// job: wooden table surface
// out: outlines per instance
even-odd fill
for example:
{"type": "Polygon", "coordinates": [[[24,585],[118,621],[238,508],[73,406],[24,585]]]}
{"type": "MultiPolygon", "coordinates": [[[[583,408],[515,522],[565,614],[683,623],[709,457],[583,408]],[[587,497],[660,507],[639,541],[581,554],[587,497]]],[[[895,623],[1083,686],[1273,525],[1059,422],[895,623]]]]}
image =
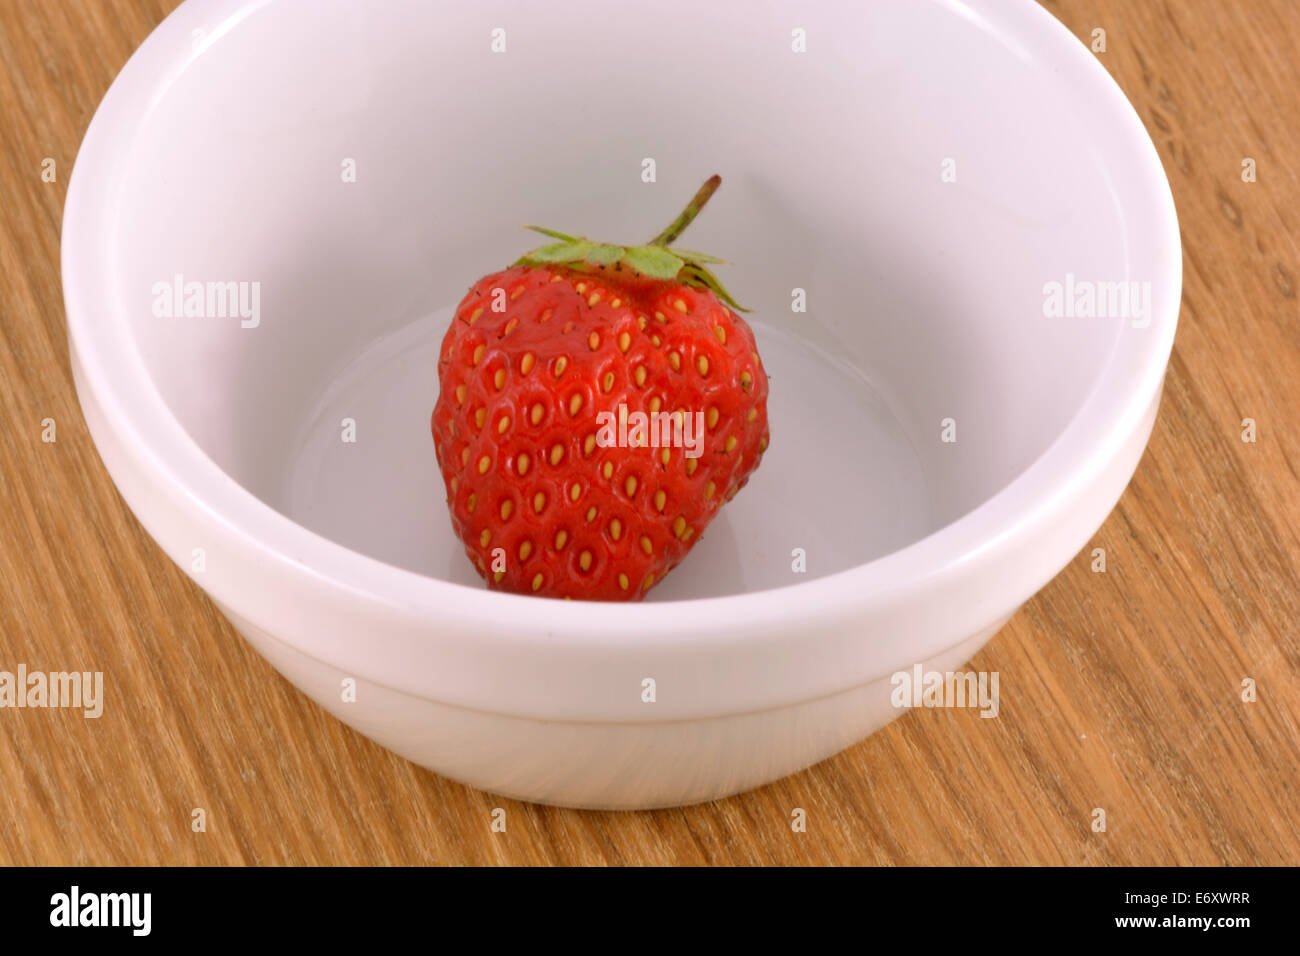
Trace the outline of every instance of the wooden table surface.
{"type": "Polygon", "coordinates": [[[1300,5],[1293,0],[1052,0],[1046,4],[1082,41],[1104,27],[1108,49],[1096,55],[1131,99],[1153,137],[1171,180],[1184,236],[1184,306],[1160,416],[1135,480],[1095,539],[970,665],[1016,681],[995,721],[961,710],[919,710],[815,768],[741,797],[686,809],[605,815],[518,804],[442,779],[378,748],[304,698],[247,647],[198,588],[163,556],[120,500],[86,432],[70,379],[59,271],[60,225],[67,178],[91,115],[116,73],[174,0],[0,0],[0,629],[0,669],[103,670],[109,699],[99,720],[66,710],[0,709],[0,864],[523,863],[1300,864],[1300,421],[1300,321],[1296,227],[1300,212],[1300,5]],[[1106,573],[1090,570],[1092,547],[1107,549],[1106,573]],[[507,808],[507,832],[491,832],[491,810],[507,808]],[[806,808],[807,832],[791,832],[792,808],[806,808]],[[191,830],[194,807],[206,810],[206,833],[191,830]],[[1255,159],[1258,181],[1242,181],[1243,159],[1255,159]],[[1242,441],[1243,418],[1256,421],[1257,441],[1242,441]],[[56,420],[56,442],[41,440],[45,418],[56,420]],[[1093,832],[1094,807],[1106,811],[1106,832],[1093,832]],[[1254,680],[1256,700],[1242,700],[1245,678],[1254,680]],[[52,158],[56,181],[41,178],[52,158]]]}

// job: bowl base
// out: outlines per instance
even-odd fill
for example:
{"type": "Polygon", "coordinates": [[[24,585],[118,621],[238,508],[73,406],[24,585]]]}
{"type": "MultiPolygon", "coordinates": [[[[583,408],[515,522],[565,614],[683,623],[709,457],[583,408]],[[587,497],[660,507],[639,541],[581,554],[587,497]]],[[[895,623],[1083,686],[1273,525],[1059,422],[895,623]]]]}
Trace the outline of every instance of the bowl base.
{"type": "MultiPolygon", "coordinates": [[[[773,444],[748,484],[711,524],[680,570],[651,593],[650,600],[702,598],[776,587],[850,568],[904,546],[933,530],[926,478],[906,432],[860,372],[771,327],[752,323],[771,382],[770,417],[773,444]],[[804,550],[806,572],[795,572],[794,549],[804,550]]],[[[308,423],[286,461],[282,510],[302,525],[345,546],[403,568],[458,583],[482,586],[451,529],[428,422],[438,391],[436,360],[451,309],[423,316],[371,343],[322,392],[308,423]]]]}

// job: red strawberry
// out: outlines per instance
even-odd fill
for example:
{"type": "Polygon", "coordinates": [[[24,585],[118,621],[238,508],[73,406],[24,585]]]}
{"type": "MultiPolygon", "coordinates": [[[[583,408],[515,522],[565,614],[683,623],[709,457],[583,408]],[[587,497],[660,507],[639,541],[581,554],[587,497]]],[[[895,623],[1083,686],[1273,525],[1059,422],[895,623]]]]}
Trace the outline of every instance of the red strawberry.
{"type": "Polygon", "coordinates": [[[443,342],[439,362],[440,393],[431,422],[454,529],[489,586],[513,592],[582,599],[636,600],[680,562],[727,500],[745,484],[768,444],[767,381],[750,328],[735,310],[740,308],[706,267],[714,257],[667,249],[721,183],[714,175],[670,227],[648,245],[623,248],[537,228],[557,241],[526,254],[512,268],[482,278],[462,300],[443,342]]]}

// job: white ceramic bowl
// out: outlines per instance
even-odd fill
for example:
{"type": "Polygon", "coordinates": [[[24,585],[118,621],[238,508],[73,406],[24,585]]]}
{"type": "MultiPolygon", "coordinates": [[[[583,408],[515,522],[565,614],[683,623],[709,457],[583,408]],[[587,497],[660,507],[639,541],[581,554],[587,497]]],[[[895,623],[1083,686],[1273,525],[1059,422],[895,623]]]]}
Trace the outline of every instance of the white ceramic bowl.
{"type": "Polygon", "coordinates": [[[74,378],[93,437],[122,495],[148,530],[280,672],[342,720],[407,758],[473,786],[532,801],[610,809],[685,804],[748,789],[822,760],[891,720],[890,675],[918,663],[942,671],[961,665],[1088,542],[1131,478],[1152,426],[1177,320],[1182,263],[1174,207],[1158,158],[1137,116],[1087,47],[1029,0],[796,4],[661,2],[650,17],[589,0],[562,4],[190,0],[157,29],[123,71],[95,116],[77,160],[64,215],[63,268],[74,378]],[[451,535],[429,430],[438,340],[467,285],[529,248],[528,221],[623,241],[650,237],[712,172],[725,184],[683,244],[727,256],[726,282],[749,306],[771,381],[772,445],[761,468],[674,575],[642,605],[597,605],[488,593],[451,535]],[[1050,314],[1050,283],[1132,282],[1151,295],[1105,317],[1050,314]],[[247,283],[247,319],[203,299],[204,317],[168,317],[165,290],[181,282],[247,283]],[[807,312],[792,311],[794,289],[806,290],[807,312]]]}

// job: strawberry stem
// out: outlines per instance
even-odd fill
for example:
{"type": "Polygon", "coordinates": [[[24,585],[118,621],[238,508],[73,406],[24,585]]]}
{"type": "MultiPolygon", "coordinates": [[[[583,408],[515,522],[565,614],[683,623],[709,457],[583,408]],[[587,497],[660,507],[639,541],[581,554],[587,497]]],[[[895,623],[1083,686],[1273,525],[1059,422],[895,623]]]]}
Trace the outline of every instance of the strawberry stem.
{"type": "Polygon", "coordinates": [[[648,245],[665,247],[677,239],[695,218],[721,184],[721,176],[716,174],[707,180],[680,214],[666,229],[648,243],[648,245]]]}

